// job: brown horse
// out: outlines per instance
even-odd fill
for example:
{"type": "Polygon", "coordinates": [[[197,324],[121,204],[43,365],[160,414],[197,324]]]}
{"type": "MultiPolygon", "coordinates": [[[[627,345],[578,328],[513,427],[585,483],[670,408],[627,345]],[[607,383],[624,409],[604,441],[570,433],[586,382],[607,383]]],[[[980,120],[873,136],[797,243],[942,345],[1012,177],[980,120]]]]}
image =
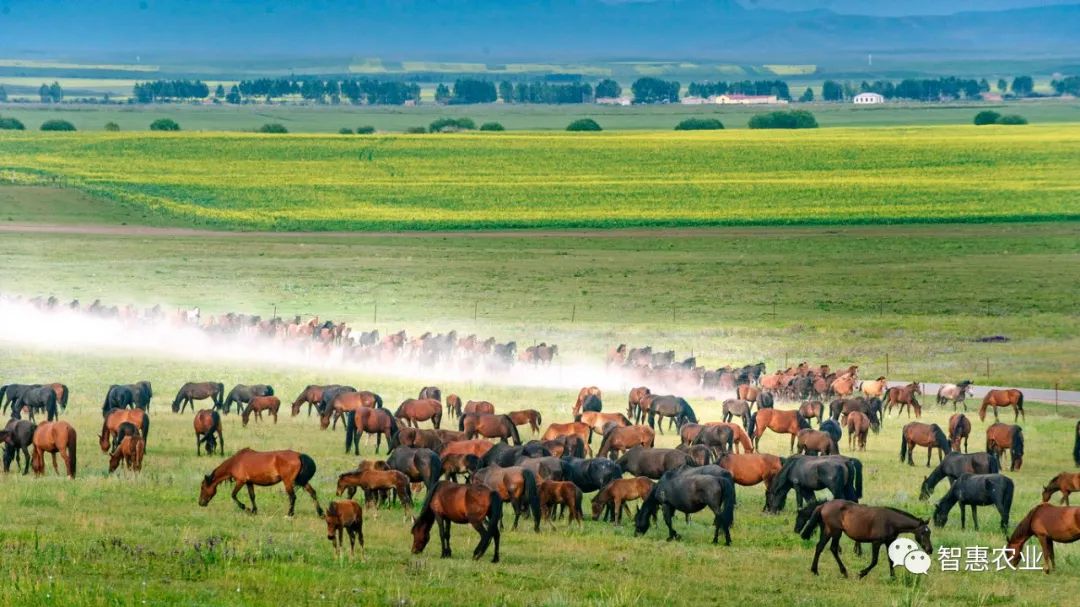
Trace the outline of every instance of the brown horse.
{"type": "Polygon", "coordinates": [[[251,514],[257,514],[254,486],[270,486],[283,483],[289,499],[288,517],[294,514],[296,495],[294,488],[299,485],[312,497],[318,516],[323,517],[323,511],[318,501],[316,493],[310,482],[316,472],[316,465],[313,459],[306,454],[288,450],[260,452],[246,447],[225,460],[202,480],[198,502],[200,506],[207,506],[216,493],[218,485],[227,480],[234,480],[234,488],[231,495],[233,500],[241,510],[246,511],[248,507],[239,501],[237,495],[243,487],[247,487],[251,505],[251,514]]]}
{"type": "Polygon", "coordinates": [[[263,411],[269,412],[276,425],[278,418],[278,413],[281,403],[279,398],[275,396],[255,396],[248,403],[242,414],[242,426],[246,427],[253,412],[257,421],[261,421],[263,411]]]}
{"type": "Polygon", "coordinates": [[[575,402],[572,412],[573,417],[576,418],[581,414],[584,403],[589,396],[593,396],[602,399],[602,393],[599,387],[593,386],[588,386],[580,389],[579,393],[575,402]]]}
{"type": "Polygon", "coordinates": [[[780,457],[774,455],[761,453],[746,453],[740,454],[728,453],[720,456],[717,463],[721,467],[731,472],[734,482],[743,486],[751,486],[764,482],[766,490],[770,487],[773,479],[779,472],[782,467],[783,462],[780,457]]]}
{"type": "Polygon", "coordinates": [[[172,404],[172,410],[177,413],[182,413],[190,405],[194,411],[194,400],[213,399],[214,409],[222,409],[225,395],[224,385],[219,382],[187,382],[180,388],[172,404]]]}
{"type": "Polygon", "coordinates": [[[437,430],[429,429],[422,429],[406,427],[400,427],[397,435],[396,444],[391,437],[391,448],[401,445],[409,447],[420,448],[427,448],[437,452],[442,449],[444,443],[437,430]]]}
{"type": "Polygon", "coordinates": [[[927,467],[929,467],[934,449],[938,450],[940,463],[944,456],[952,452],[952,448],[945,434],[937,424],[927,424],[919,422],[913,422],[903,426],[900,451],[900,461],[905,462],[914,467],[913,456],[915,445],[927,447],[927,467]]]}
{"type": "Polygon", "coordinates": [[[986,431],[986,451],[1001,461],[1003,452],[1008,449],[1010,453],[1010,471],[1016,471],[1022,467],[1024,451],[1024,440],[1021,426],[996,423],[989,426],[986,431]]]}
{"type": "Polygon", "coordinates": [[[628,426],[632,425],[630,421],[627,417],[620,413],[585,412],[575,418],[575,421],[581,422],[587,424],[590,428],[591,433],[602,435],[607,424],[612,423],[618,426],[628,426]]]}
{"type": "Polygon", "coordinates": [[[485,401],[474,401],[470,400],[465,405],[462,411],[463,414],[495,414],[495,407],[491,402],[485,401]]]}
{"type": "Polygon", "coordinates": [[[752,403],[756,402],[761,393],[761,389],[748,384],[741,384],[737,386],[736,393],[736,399],[743,400],[752,403]]]}
{"type": "Polygon", "coordinates": [[[482,459],[493,446],[495,445],[486,439],[472,439],[470,440],[458,441],[451,443],[445,445],[439,454],[440,458],[445,458],[456,455],[472,455],[482,459]]]}
{"type": "Polygon", "coordinates": [[[205,445],[206,454],[210,455],[214,452],[215,446],[219,448],[222,455],[224,454],[224,445],[220,415],[216,410],[202,409],[197,412],[193,421],[193,425],[196,438],[196,452],[197,456],[201,455],[201,448],[205,445]],[[214,436],[216,432],[217,441],[214,436]]]}
{"type": "Polygon", "coordinates": [[[313,407],[317,409],[323,399],[323,391],[331,386],[320,385],[308,385],[298,396],[291,405],[291,416],[295,417],[299,414],[303,404],[308,404],[308,414],[310,417],[313,407]]]}
{"type": "Polygon", "coordinates": [[[499,559],[500,532],[499,527],[502,516],[502,500],[498,493],[482,486],[472,484],[461,485],[441,480],[427,495],[420,514],[416,519],[412,528],[413,539],[412,554],[420,554],[429,542],[431,529],[437,521],[442,547],[441,558],[451,557],[450,536],[452,523],[471,524],[482,537],[473,552],[473,558],[478,560],[486,551],[490,543],[494,542],[495,552],[492,562],[497,563],[499,559]]]}
{"type": "Polygon", "coordinates": [[[1042,502],[1048,502],[1053,493],[1060,491],[1062,494],[1061,504],[1069,505],[1069,496],[1071,492],[1080,492],[1080,472],[1075,473],[1069,472],[1062,472],[1051,480],[1044,488],[1042,495],[1042,502]]]}
{"type": "MultiPolygon", "coordinates": [[[[847,578],[847,570],[840,558],[839,540],[845,534],[857,543],[872,543],[872,559],[869,565],[859,573],[859,577],[865,577],[877,564],[882,545],[889,547],[901,533],[913,533],[916,542],[928,556],[933,553],[930,537],[929,521],[893,508],[864,506],[847,500],[834,499],[819,505],[813,503],[800,512],[796,527],[803,539],[810,539],[814,531],[820,528],[820,538],[817,544],[811,568],[813,574],[818,576],[818,563],[825,546],[831,542],[831,551],[843,576],[847,578]],[[801,528],[799,524],[804,516],[809,520],[801,528]]],[[[895,577],[893,561],[887,556],[891,578],[895,577]]]]}
{"type": "Polygon", "coordinates": [[[803,402],[800,406],[798,410],[801,415],[808,420],[815,418],[819,420],[819,424],[823,419],[823,410],[824,406],[822,402],[817,400],[809,400],[803,402]]]}
{"type": "Polygon", "coordinates": [[[471,476],[481,465],[480,458],[471,454],[448,454],[441,457],[442,461],[442,472],[443,476],[454,482],[458,482],[456,477],[460,474],[465,475],[467,481],[471,476]]]}
{"type": "Polygon", "coordinates": [[[987,409],[993,407],[995,421],[999,420],[997,410],[1000,407],[1012,407],[1014,414],[1014,424],[1019,417],[1024,417],[1026,422],[1026,415],[1023,408],[1024,400],[1024,396],[1022,392],[1016,389],[1000,390],[995,389],[989,391],[984,398],[981,406],[979,412],[980,421],[984,421],[987,409]]]}
{"type": "Polygon", "coordinates": [[[636,446],[641,446],[649,448],[653,447],[655,443],[655,431],[646,426],[610,426],[603,435],[603,439],[595,457],[599,458],[610,455],[610,459],[617,459],[620,453],[636,446]]]}
{"type": "Polygon", "coordinates": [[[515,425],[521,425],[528,424],[533,435],[539,432],[542,421],[541,414],[536,410],[530,408],[525,410],[513,411],[507,414],[515,425]]]}
{"type": "Polygon", "coordinates": [[[576,521],[583,526],[582,503],[582,491],[574,483],[567,481],[545,480],[539,484],[538,490],[541,519],[548,521],[555,528],[551,515],[554,507],[561,505],[568,509],[569,513],[568,520],[569,525],[576,521]]]}
{"type": "Polygon", "coordinates": [[[365,409],[383,409],[383,402],[381,396],[375,393],[368,391],[343,390],[335,394],[331,394],[332,402],[328,402],[320,414],[320,426],[323,430],[330,426],[333,421],[332,429],[336,429],[337,420],[348,413],[365,409]]]}
{"type": "Polygon", "coordinates": [[[838,446],[832,436],[826,432],[807,428],[799,431],[797,435],[797,452],[809,455],[838,455],[839,451],[838,446]]]}
{"type": "Polygon", "coordinates": [[[398,431],[398,426],[396,420],[386,409],[362,407],[356,410],[345,412],[346,439],[345,444],[346,454],[352,447],[354,454],[358,454],[361,433],[375,434],[376,438],[375,454],[379,452],[381,441],[385,437],[389,449],[394,436],[398,431]]]}
{"type": "Polygon", "coordinates": [[[544,441],[550,440],[564,436],[576,436],[588,444],[591,438],[591,429],[588,425],[581,422],[570,422],[568,423],[553,423],[548,426],[541,438],[544,441]]]}
{"type": "Polygon", "coordinates": [[[1011,563],[1016,566],[1022,555],[1021,550],[1029,538],[1034,535],[1038,538],[1042,548],[1044,572],[1048,573],[1055,567],[1054,542],[1069,543],[1080,540],[1080,507],[1059,507],[1043,503],[1034,507],[1019,524],[1008,541],[1006,549],[1011,550],[1011,563]]]}
{"type": "Polygon", "coordinates": [[[364,491],[365,503],[378,505],[373,496],[379,493],[394,490],[403,506],[410,510],[413,508],[412,495],[409,483],[409,478],[403,473],[397,470],[381,470],[369,469],[363,470],[357,469],[338,476],[336,494],[340,496],[347,492],[349,498],[353,498],[358,488],[364,491]]]}
{"type": "Polygon", "coordinates": [[[829,388],[831,394],[839,398],[844,398],[854,394],[856,380],[854,376],[846,375],[833,380],[829,388]]]}
{"type": "Polygon", "coordinates": [[[534,531],[539,532],[541,517],[537,478],[534,472],[519,466],[502,467],[490,466],[479,470],[471,476],[470,483],[483,485],[498,493],[503,502],[509,502],[512,506],[515,514],[512,529],[517,529],[519,520],[522,513],[529,511],[534,521],[534,531]]]}
{"type": "Polygon", "coordinates": [[[616,479],[601,488],[592,501],[592,520],[598,520],[603,513],[606,520],[612,520],[616,525],[620,525],[624,509],[628,515],[630,511],[627,502],[646,498],[652,490],[655,483],[647,477],[639,476],[629,479],[616,479]]]}
{"type": "Polygon", "coordinates": [[[963,444],[963,452],[968,452],[968,440],[972,427],[970,420],[962,413],[957,413],[950,416],[949,423],[949,433],[948,435],[953,451],[961,451],[961,441],[963,444]]]}
{"type": "Polygon", "coordinates": [[[362,508],[355,500],[332,500],[328,506],[325,518],[327,525],[327,538],[333,543],[335,554],[340,555],[340,549],[343,542],[343,531],[348,533],[350,544],[350,554],[355,557],[355,544],[358,538],[361,549],[361,559],[364,559],[363,517],[362,508]]]}
{"type": "Polygon", "coordinates": [[[882,397],[886,389],[888,388],[887,381],[885,376],[880,376],[874,380],[869,380],[862,382],[860,389],[866,397],[882,397]]]}
{"type": "Polygon", "coordinates": [[[753,443],[744,429],[740,425],[730,422],[706,422],[704,426],[723,426],[729,428],[733,434],[733,441],[734,447],[737,451],[741,448],[742,451],[748,453],[754,452],[753,443]]]}
{"type": "Polygon", "coordinates": [[[51,454],[54,471],[59,474],[56,456],[59,452],[65,463],[68,477],[73,479],[76,475],[77,461],[77,434],[74,428],[68,423],[64,421],[53,422],[44,422],[36,427],[33,436],[33,452],[31,458],[31,467],[36,475],[42,475],[45,469],[44,456],[46,452],[51,454]]]}
{"type": "Polygon", "coordinates": [[[890,413],[894,405],[899,406],[898,415],[903,412],[906,405],[909,419],[913,408],[917,419],[921,417],[921,406],[915,396],[922,394],[919,382],[913,382],[905,386],[889,388],[886,392],[884,400],[886,407],[886,413],[890,413]]]}
{"type": "Polygon", "coordinates": [[[466,413],[460,419],[459,429],[465,432],[467,438],[472,439],[479,435],[488,438],[498,438],[503,442],[512,442],[514,446],[521,445],[521,440],[516,426],[509,416],[505,415],[483,414],[466,413]]]}
{"type": "Polygon", "coordinates": [[[755,450],[759,450],[759,442],[766,429],[782,434],[787,434],[791,436],[789,451],[793,451],[797,436],[800,430],[811,427],[806,419],[796,410],[760,409],[751,417],[752,423],[748,431],[753,437],[755,450]]]}
{"type": "Polygon", "coordinates": [[[641,424],[644,420],[644,414],[642,410],[642,400],[652,393],[648,387],[641,386],[630,389],[628,400],[628,404],[627,417],[633,420],[635,424],[641,424]]]}
{"type": "Polygon", "coordinates": [[[462,403],[460,397],[455,394],[449,394],[446,398],[445,406],[447,415],[449,418],[460,417],[462,414],[462,403]]]}
{"type": "Polygon", "coordinates": [[[131,423],[139,429],[144,439],[147,437],[150,423],[149,416],[141,409],[112,409],[103,421],[103,425],[99,438],[99,442],[102,452],[109,452],[110,448],[115,449],[119,441],[116,439],[119,428],[122,423],[131,423]]]}
{"type": "Polygon", "coordinates": [[[438,400],[432,399],[405,399],[401,404],[393,416],[405,425],[413,427],[419,427],[419,422],[424,421],[431,420],[435,429],[439,429],[442,416],[442,405],[438,400]]]}
{"type": "Polygon", "coordinates": [[[856,410],[849,413],[846,420],[848,436],[849,436],[849,450],[854,450],[857,442],[858,450],[865,451],[867,439],[871,424],[869,417],[861,411],[856,410]]]}
{"type": "Polygon", "coordinates": [[[145,440],[140,436],[126,436],[119,444],[110,457],[109,472],[114,472],[119,466],[123,462],[130,471],[137,472],[141,471],[143,459],[145,451],[145,440]]]}

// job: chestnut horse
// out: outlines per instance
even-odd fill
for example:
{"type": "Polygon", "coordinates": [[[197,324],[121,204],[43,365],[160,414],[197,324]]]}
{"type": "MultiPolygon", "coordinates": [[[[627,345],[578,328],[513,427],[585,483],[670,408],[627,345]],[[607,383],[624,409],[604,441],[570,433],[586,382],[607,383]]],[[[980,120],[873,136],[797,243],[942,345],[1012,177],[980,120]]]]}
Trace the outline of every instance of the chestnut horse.
{"type": "Polygon", "coordinates": [[[534,521],[534,531],[539,532],[541,518],[537,476],[533,471],[519,466],[502,467],[494,466],[488,466],[477,471],[471,475],[470,483],[486,486],[490,489],[497,492],[504,503],[508,502],[512,505],[514,512],[514,517],[512,529],[517,529],[521,514],[528,510],[534,521]]]}
{"type": "Polygon", "coordinates": [[[867,438],[871,425],[869,417],[861,411],[856,410],[849,413],[846,420],[849,439],[849,449],[854,450],[857,443],[859,450],[865,451],[867,438]]]}
{"type": "Polygon", "coordinates": [[[36,475],[42,475],[45,469],[44,456],[46,452],[51,454],[54,471],[59,474],[56,456],[58,452],[65,461],[68,477],[73,479],[76,475],[77,461],[77,434],[74,428],[68,423],[64,421],[55,421],[51,422],[44,422],[36,427],[33,436],[33,452],[31,458],[31,467],[36,475]]]}
{"type": "Polygon", "coordinates": [[[402,402],[393,416],[405,425],[413,427],[419,427],[419,422],[424,421],[431,420],[435,429],[440,427],[442,415],[442,405],[438,400],[432,399],[407,399],[402,402]]]}
{"type": "Polygon", "coordinates": [[[623,513],[631,514],[627,502],[646,498],[654,486],[654,482],[645,476],[638,476],[630,479],[619,479],[612,481],[600,489],[592,501],[592,520],[599,520],[602,513],[606,520],[611,520],[617,525],[621,525],[623,513]]]}
{"type": "Polygon", "coordinates": [[[324,390],[333,387],[338,387],[333,385],[308,385],[298,396],[291,405],[291,415],[294,417],[298,415],[304,403],[308,405],[308,414],[310,417],[313,407],[317,410],[322,403],[324,390]]]}
{"type": "Polygon", "coordinates": [[[471,400],[467,402],[462,410],[462,414],[495,414],[495,407],[491,402],[485,401],[473,401],[471,400]]]}
{"type": "Polygon", "coordinates": [[[543,480],[538,487],[540,510],[541,518],[548,521],[555,528],[551,515],[556,506],[560,505],[569,510],[568,523],[571,524],[576,521],[583,526],[582,501],[582,491],[570,481],[543,480]]]}
{"type": "Polygon", "coordinates": [[[273,418],[275,425],[278,419],[278,413],[281,403],[279,398],[275,396],[257,396],[250,399],[242,414],[242,425],[246,427],[253,412],[257,421],[261,421],[263,411],[267,411],[273,418]]]}
{"type": "Polygon", "coordinates": [[[984,398],[979,411],[980,421],[985,420],[986,412],[989,407],[993,407],[994,418],[996,422],[998,418],[997,408],[1002,407],[1012,407],[1014,412],[1014,424],[1020,416],[1026,420],[1026,415],[1023,408],[1024,400],[1024,396],[1022,392],[1016,389],[1000,390],[995,389],[989,391],[984,398]]]}
{"type": "Polygon", "coordinates": [[[780,457],[774,455],[761,453],[746,453],[740,454],[728,453],[720,456],[717,463],[721,467],[731,472],[734,482],[742,486],[752,486],[763,482],[767,491],[773,479],[779,472],[783,463],[780,457]]]}
{"type": "Polygon", "coordinates": [[[949,439],[953,451],[961,451],[961,441],[963,444],[963,452],[968,452],[968,440],[972,427],[970,420],[962,413],[957,413],[950,416],[949,423],[949,439]]]}
{"type": "Polygon", "coordinates": [[[1042,502],[1048,502],[1053,493],[1060,491],[1062,494],[1061,504],[1069,505],[1069,496],[1071,492],[1080,492],[1080,472],[1062,472],[1051,480],[1043,489],[1042,498],[1042,502]]]}
{"type": "Polygon", "coordinates": [[[313,459],[306,454],[288,450],[260,452],[245,447],[224,461],[211,472],[205,476],[201,484],[198,504],[203,507],[207,506],[216,493],[218,485],[227,480],[234,480],[234,488],[231,495],[233,500],[241,510],[246,511],[247,507],[236,496],[246,485],[251,503],[251,514],[257,514],[254,486],[270,486],[283,483],[289,499],[288,516],[293,516],[296,498],[295,486],[302,487],[311,497],[315,505],[317,514],[322,518],[323,512],[314,489],[309,483],[316,473],[316,465],[313,459]]]}
{"type": "Polygon", "coordinates": [[[457,441],[445,445],[439,454],[440,458],[445,458],[456,455],[472,455],[482,459],[495,444],[485,439],[470,439],[472,440],[457,441]]]}
{"type": "Polygon", "coordinates": [[[1001,461],[1003,452],[1008,448],[1010,455],[1010,471],[1016,471],[1022,467],[1024,451],[1024,441],[1022,429],[1019,425],[1008,425],[1000,423],[994,423],[986,429],[986,451],[1001,461]]]}
{"type": "Polygon", "coordinates": [[[844,398],[853,394],[854,392],[856,380],[853,376],[845,375],[834,380],[830,385],[829,389],[831,394],[839,398],[844,398]]]}
{"type": "Polygon", "coordinates": [[[355,556],[355,543],[358,538],[361,549],[361,558],[364,558],[363,518],[361,506],[353,500],[332,500],[328,506],[325,518],[327,525],[327,537],[333,544],[336,554],[340,554],[340,549],[343,542],[343,531],[347,531],[350,542],[350,554],[355,556]]]}
{"type": "Polygon", "coordinates": [[[143,459],[145,451],[145,441],[142,436],[135,435],[125,437],[113,452],[110,458],[109,473],[114,472],[119,466],[121,462],[125,463],[127,468],[135,473],[141,471],[143,459]]]}
{"type": "Polygon", "coordinates": [[[818,420],[819,424],[824,420],[823,413],[824,406],[822,402],[817,400],[809,400],[802,403],[798,409],[800,413],[808,420],[815,418],[818,420]]]}
{"type": "Polygon", "coordinates": [[[379,452],[381,441],[385,436],[389,450],[393,436],[398,433],[398,426],[396,420],[386,409],[362,407],[353,411],[346,411],[345,416],[346,435],[345,444],[346,454],[352,447],[354,454],[358,454],[361,433],[376,434],[376,444],[375,453],[379,452]]]}
{"type": "Polygon", "coordinates": [[[921,406],[915,396],[922,394],[920,386],[918,382],[913,382],[905,386],[889,388],[886,392],[884,400],[886,407],[886,413],[890,413],[894,405],[899,406],[898,415],[903,412],[905,405],[908,409],[908,417],[910,418],[912,409],[914,409],[916,418],[921,417],[921,406]]]}
{"type": "Polygon", "coordinates": [[[498,493],[480,485],[460,485],[447,481],[441,481],[428,492],[419,516],[415,520],[412,530],[413,539],[412,554],[420,554],[429,542],[431,529],[438,522],[441,545],[441,558],[451,557],[450,536],[452,523],[471,524],[482,537],[473,552],[473,558],[477,560],[483,556],[491,542],[494,542],[495,552],[492,562],[497,563],[499,559],[500,529],[503,502],[498,493]]]}
{"type": "Polygon", "coordinates": [[[330,426],[333,421],[332,429],[336,429],[336,421],[348,412],[364,409],[383,409],[383,402],[381,396],[369,391],[357,391],[348,387],[337,386],[332,388],[327,388],[324,392],[324,401],[330,400],[324,403],[320,412],[320,426],[323,430],[330,426]]]}
{"type": "Polygon", "coordinates": [[[515,425],[521,425],[528,424],[533,435],[540,431],[540,425],[542,422],[541,414],[536,410],[532,409],[513,411],[507,414],[515,425]]]}
{"type": "Polygon", "coordinates": [[[646,426],[610,426],[603,435],[603,439],[595,456],[599,458],[609,455],[611,459],[616,459],[621,452],[636,446],[653,447],[655,442],[655,432],[646,426]]]}
{"type": "Polygon", "coordinates": [[[445,408],[448,418],[460,417],[462,413],[462,403],[460,397],[455,394],[449,394],[446,398],[445,408]]]}
{"type": "Polygon", "coordinates": [[[487,438],[498,438],[503,442],[511,441],[515,445],[522,445],[521,440],[516,426],[509,416],[503,415],[466,413],[460,419],[459,429],[465,432],[467,438],[472,439],[478,435],[487,438]]]}
{"type": "Polygon", "coordinates": [[[1080,507],[1059,507],[1043,503],[1034,507],[1019,524],[1008,541],[1007,548],[1012,551],[1010,560],[1015,566],[1021,557],[1023,546],[1032,535],[1036,536],[1041,544],[1043,556],[1043,569],[1047,574],[1055,567],[1054,542],[1069,543],[1080,540],[1080,507]]]}
{"type": "Polygon", "coordinates": [[[759,442],[766,429],[782,434],[787,434],[791,436],[789,451],[793,451],[797,436],[800,430],[810,428],[809,422],[796,410],[760,409],[750,418],[752,420],[748,432],[753,438],[755,450],[760,450],[759,442]]]}
{"type": "Polygon", "coordinates": [[[800,430],[797,434],[797,443],[798,447],[797,452],[809,455],[839,455],[839,449],[837,443],[829,433],[817,430],[807,428],[800,430]]]}
{"type": "Polygon", "coordinates": [[[197,412],[193,421],[193,425],[196,438],[196,453],[198,457],[204,444],[207,455],[213,454],[215,447],[219,448],[222,455],[224,454],[224,445],[220,415],[216,410],[202,409],[197,412]],[[215,441],[215,432],[217,436],[217,441],[215,441]]]}
{"type": "Polygon", "coordinates": [[[148,434],[150,423],[149,416],[141,409],[112,409],[103,421],[99,442],[102,452],[109,452],[110,448],[115,449],[119,441],[117,433],[121,424],[126,422],[135,425],[140,431],[145,441],[148,434]]]}
{"type": "Polygon", "coordinates": [[[365,503],[378,505],[374,496],[383,491],[394,490],[403,506],[409,510],[413,509],[412,495],[409,483],[409,478],[403,473],[397,470],[358,469],[338,475],[336,494],[340,496],[347,491],[347,497],[353,498],[358,488],[364,491],[365,503]]]}
{"type": "Polygon", "coordinates": [[[581,388],[574,405],[572,412],[573,417],[576,418],[582,413],[582,409],[587,397],[592,396],[602,399],[602,392],[597,386],[590,386],[581,388]]]}
{"type": "Polygon", "coordinates": [[[646,396],[650,395],[652,391],[647,387],[641,386],[630,389],[628,400],[628,404],[627,417],[633,420],[635,424],[641,424],[644,420],[644,413],[642,409],[642,399],[646,396]]]}
{"type": "Polygon", "coordinates": [[[212,399],[215,409],[222,409],[225,395],[224,385],[219,382],[187,382],[179,389],[172,405],[172,410],[177,413],[182,413],[190,405],[194,411],[194,400],[212,399]]]}
{"type": "Polygon", "coordinates": [[[607,424],[612,423],[618,426],[626,427],[632,425],[630,421],[627,417],[620,413],[585,412],[576,417],[574,421],[587,424],[590,428],[590,434],[589,443],[593,433],[602,435],[607,424]]]}
{"type": "Polygon", "coordinates": [[[927,467],[930,467],[931,458],[934,448],[939,451],[939,464],[945,456],[952,452],[952,448],[945,434],[937,424],[927,424],[919,422],[913,422],[903,426],[900,451],[900,461],[905,462],[914,467],[913,456],[915,445],[927,447],[927,467]]]}

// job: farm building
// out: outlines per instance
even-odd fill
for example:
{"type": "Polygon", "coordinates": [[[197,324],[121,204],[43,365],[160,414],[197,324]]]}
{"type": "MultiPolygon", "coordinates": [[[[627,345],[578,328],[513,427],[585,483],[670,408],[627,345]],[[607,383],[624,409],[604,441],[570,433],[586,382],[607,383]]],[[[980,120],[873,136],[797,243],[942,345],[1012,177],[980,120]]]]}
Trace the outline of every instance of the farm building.
{"type": "Polygon", "coordinates": [[[783,100],[774,95],[753,95],[731,94],[724,94],[711,98],[713,103],[720,104],[738,104],[747,105],[770,104],[786,104],[787,100],[783,100]]]}
{"type": "Polygon", "coordinates": [[[875,104],[881,104],[885,102],[885,98],[881,94],[870,92],[864,92],[853,96],[853,102],[858,105],[875,104]]]}
{"type": "Polygon", "coordinates": [[[623,96],[625,97],[599,97],[595,99],[595,103],[600,104],[607,105],[630,106],[632,102],[631,98],[623,96]]]}

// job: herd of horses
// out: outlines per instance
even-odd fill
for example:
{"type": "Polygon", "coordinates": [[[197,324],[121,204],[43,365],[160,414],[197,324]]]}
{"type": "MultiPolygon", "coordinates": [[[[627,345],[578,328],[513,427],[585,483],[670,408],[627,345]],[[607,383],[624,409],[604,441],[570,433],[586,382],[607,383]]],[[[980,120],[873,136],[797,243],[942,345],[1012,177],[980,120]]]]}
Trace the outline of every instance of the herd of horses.
{"type": "MultiPolygon", "coordinates": [[[[947,428],[920,421],[919,383],[890,387],[881,379],[859,382],[855,366],[833,374],[827,367],[800,366],[768,375],[757,365],[734,372],[733,397],[722,402],[722,420],[703,421],[685,398],[639,386],[628,392],[626,410],[606,408],[602,389],[583,386],[572,406],[572,421],[545,424],[537,410],[500,411],[488,400],[466,400],[428,385],[390,411],[377,393],[342,384],[305,386],[290,406],[291,416],[315,414],[321,429],[333,430],[342,421],[346,453],[357,454],[364,435],[373,436],[377,455],[386,441],[385,459],[367,459],[337,476],[336,497],[324,512],[313,484],[318,466],[304,452],[239,449],[204,476],[197,503],[207,507],[221,484],[232,481],[231,499],[241,510],[257,513],[255,488],[283,484],[293,516],[298,487],[310,496],[337,552],[341,550],[345,534],[363,549],[363,507],[376,508],[394,499],[412,511],[414,494],[426,492],[411,528],[413,553],[423,552],[437,525],[443,558],[451,556],[450,538],[453,524],[471,525],[480,537],[472,556],[480,559],[493,547],[492,562],[499,562],[503,508],[513,511],[513,529],[525,518],[538,533],[542,523],[566,516],[572,524],[582,524],[585,495],[593,494],[590,518],[621,525],[624,513],[632,516],[636,536],[646,534],[662,512],[668,540],[676,540],[675,513],[710,512],[714,543],[732,544],[738,487],[763,486],[766,513],[781,513],[792,491],[796,500],[796,532],[805,539],[820,534],[810,569],[816,574],[821,554],[828,545],[843,575],[848,575],[838,548],[842,535],[871,546],[872,560],[860,577],[877,566],[879,549],[906,533],[929,552],[931,525],[946,526],[950,511],[959,504],[963,529],[969,514],[978,529],[977,506],[993,506],[999,513],[1001,530],[1008,528],[1014,492],[1014,482],[1001,471],[1007,453],[1010,473],[1022,470],[1025,438],[1021,427],[997,422],[986,427],[986,451],[967,452],[973,421],[961,410],[952,414],[947,428]],[[914,466],[914,449],[926,448],[928,469],[937,451],[937,464],[921,483],[919,499],[928,500],[943,479],[950,487],[935,505],[931,521],[893,508],[864,505],[864,469],[860,459],[841,453],[843,431],[848,431],[847,452],[865,451],[868,434],[879,431],[895,408],[896,416],[916,417],[901,427],[900,461],[914,466]],[[789,436],[789,454],[762,453],[759,442],[766,432],[789,436]],[[666,430],[679,438],[675,448],[657,448],[655,441],[666,430]],[[797,407],[783,410],[775,405],[783,399],[796,400],[797,407]],[[812,388],[821,378],[830,378],[825,393],[812,388]],[[831,495],[827,502],[817,499],[821,490],[831,495]],[[353,498],[362,490],[364,506],[353,498]],[[247,488],[246,504],[238,495],[247,488]],[[810,393],[793,387],[810,385],[810,393]]],[[[62,458],[72,479],[76,473],[77,433],[68,422],[60,420],[70,394],[63,384],[10,384],[0,388],[12,417],[1,436],[5,472],[21,456],[38,475],[44,473],[44,454],[62,458]],[[35,425],[33,414],[45,412],[47,420],[35,425]]],[[[245,425],[269,415],[276,424],[281,401],[270,384],[237,385],[227,392],[222,382],[188,382],[178,390],[170,408],[177,415],[192,409],[196,455],[225,454],[222,417],[236,409],[245,425]],[[210,408],[196,409],[198,401],[208,401],[210,408]]],[[[110,385],[103,399],[100,447],[109,457],[110,472],[123,465],[137,473],[142,467],[150,432],[151,382],[110,385]]],[[[1009,537],[1009,546],[1017,550],[1033,535],[1042,543],[1047,571],[1054,566],[1053,543],[1080,540],[1080,508],[1068,506],[1070,492],[1080,491],[1080,473],[1063,472],[1044,487],[1043,502],[1029,512],[1009,537]],[[1048,503],[1060,491],[1063,507],[1048,503]]],[[[1023,416],[1023,395],[1013,390],[990,391],[980,409],[980,422],[990,408],[1010,407],[1023,416]]],[[[651,369],[674,363],[638,349],[625,352],[625,361],[648,361],[651,369]]],[[[957,384],[959,392],[937,402],[962,404],[968,385],[957,384]]],[[[1074,459],[1080,467],[1080,422],[1075,429],[1074,459]]]]}

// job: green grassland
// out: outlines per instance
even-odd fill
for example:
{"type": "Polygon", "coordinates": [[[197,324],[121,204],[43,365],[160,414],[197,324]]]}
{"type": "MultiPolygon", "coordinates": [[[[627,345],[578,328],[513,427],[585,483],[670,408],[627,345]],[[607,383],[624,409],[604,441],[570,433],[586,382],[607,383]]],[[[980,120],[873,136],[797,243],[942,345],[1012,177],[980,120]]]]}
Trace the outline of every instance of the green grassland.
{"type": "Polygon", "coordinates": [[[148,216],[148,223],[179,220],[189,225],[239,229],[298,230],[535,228],[1013,221],[1078,218],[1080,191],[1074,170],[1080,163],[1080,126],[1049,125],[1021,127],[942,127],[797,131],[503,134],[355,136],[105,133],[50,134],[10,132],[0,136],[0,176],[9,181],[59,178],[69,186],[111,200],[148,216]]]}

